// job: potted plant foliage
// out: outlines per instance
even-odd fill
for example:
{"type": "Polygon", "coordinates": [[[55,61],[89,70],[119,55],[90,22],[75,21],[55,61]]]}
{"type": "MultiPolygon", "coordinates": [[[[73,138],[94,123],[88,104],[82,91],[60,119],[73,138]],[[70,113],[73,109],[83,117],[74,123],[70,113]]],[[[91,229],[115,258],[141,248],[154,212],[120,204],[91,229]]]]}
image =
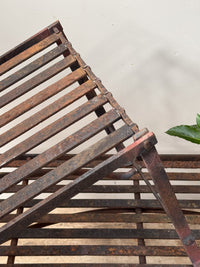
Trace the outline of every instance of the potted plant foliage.
{"type": "Polygon", "coordinates": [[[166,133],[170,135],[179,137],[194,143],[200,144],[200,114],[197,114],[196,119],[196,124],[194,125],[181,125],[170,128],[166,133]]]}

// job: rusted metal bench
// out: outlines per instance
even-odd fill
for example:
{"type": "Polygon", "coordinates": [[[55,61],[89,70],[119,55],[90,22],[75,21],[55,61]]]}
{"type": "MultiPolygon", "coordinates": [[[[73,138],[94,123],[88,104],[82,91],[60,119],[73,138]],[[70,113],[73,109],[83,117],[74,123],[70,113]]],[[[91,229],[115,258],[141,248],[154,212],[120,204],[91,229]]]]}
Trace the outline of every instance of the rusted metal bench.
{"type": "MultiPolygon", "coordinates": [[[[29,257],[28,262],[33,266],[36,256],[47,256],[34,265],[42,266],[163,266],[156,262],[157,256],[189,256],[194,266],[200,266],[200,254],[194,238],[199,236],[198,230],[191,233],[159,157],[155,148],[156,140],[154,134],[145,129],[139,130],[103,85],[77,53],[67,39],[59,22],[51,25],[4,55],[0,59],[0,72],[3,77],[0,84],[0,105],[1,109],[0,122],[1,131],[0,140],[1,151],[0,158],[1,173],[0,186],[1,197],[0,208],[0,218],[2,225],[0,229],[0,254],[6,262],[3,266],[10,264],[20,266],[26,263],[22,256],[29,257]],[[179,237],[183,245],[174,246],[146,245],[146,240],[163,239],[176,239],[179,237]],[[152,224],[173,222],[176,232],[172,229],[146,229],[143,224],[154,223],[152,224]],[[67,256],[58,264],[53,259],[49,261],[49,256],[67,256]],[[156,199],[142,199],[143,193],[152,193],[156,199]],[[41,245],[41,239],[56,241],[52,244],[41,245]],[[27,240],[34,240],[33,245],[26,245],[27,240]],[[95,194],[104,194],[99,200],[95,194]],[[120,262],[116,261],[116,256],[120,256],[120,262]],[[142,171],[142,167],[147,169],[148,173],[142,171]],[[163,215],[163,207],[168,216],[163,215]],[[120,198],[121,194],[125,194],[125,198],[120,198]],[[146,182],[141,186],[141,180],[146,182]],[[81,199],[80,193],[85,196],[81,199]]],[[[179,204],[184,208],[194,209],[199,207],[198,201],[183,201],[179,204]]],[[[195,224],[199,218],[197,213],[188,210],[188,219],[195,224]]],[[[175,192],[191,190],[197,191],[197,187],[175,187],[175,192]]],[[[170,175],[170,179],[181,179],[186,176],[170,175]]],[[[189,175],[191,180],[199,176],[189,175]]],[[[175,266],[190,266],[182,263],[175,266]]],[[[173,161],[168,162],[173,165],[173,161]]]]}

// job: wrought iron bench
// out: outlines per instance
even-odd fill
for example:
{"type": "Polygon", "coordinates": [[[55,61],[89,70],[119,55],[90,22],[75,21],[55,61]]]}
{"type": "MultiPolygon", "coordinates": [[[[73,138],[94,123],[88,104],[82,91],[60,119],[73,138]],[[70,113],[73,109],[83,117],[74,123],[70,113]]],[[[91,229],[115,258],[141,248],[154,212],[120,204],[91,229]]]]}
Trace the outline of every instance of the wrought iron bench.
{"type": "MultiPolygon", "coordinates": [[[[1,153],[0,158],[1,173],[0,186],[1,197],[0,208],[1,227],[0,232],[0,254],[2,258],[1,266],[10,265],[22,266],[28,262],[32,266],[162,266],[158,261],[158,257],[189,257],[195,266],[200,266],[200,254],[194,238],[199,238],[199,231],[195,230],[191,233],[180,206],[184,209],[190,223],[197,224],[200,215],[192,210],[199,208],[199,200],[181,200],[179,205],[162,164],[155,148],[156,140],[154,134],[145,129],[139,130],[103,85],[77,53],[67,39],[59,22],[56,22],[0,57],[0,72],[3,77],[0,83],[0,105],[1,109],[0,122],[1,131],[0,140],[1,153]],[[171,239],[168,244],[156,245],[154,239],[171,239]],[[179,237],[183,244],[173,245],[170,241],[179,237]],[[169,222],[174,224],[176,231],[168,228],[169,222]],[[161,229],[157,229],[158,223],[162,223],[161,229]],[[147,172],[142,173],[142,166],[147,172]],[[168,215],[163,214],[163,208],[168,215]],[[40,240],[45,238],[45,243],[40,240]]],[[[171,180],[197,180],[200,174],[168,173],[171,180]]],[[[176,193],[197,193],[198,186],[181,186],[173,186],[176,193]]],[[[174,168],[175,162],[168,158],[167,167],[174,168]]],[[[183,263],[175,266],[191,266],[183,263]]],[[[199,157],[196,162],[199,168],[199,157]]],[[[171,262],[165,266],[173,266],[171,262]]]]}

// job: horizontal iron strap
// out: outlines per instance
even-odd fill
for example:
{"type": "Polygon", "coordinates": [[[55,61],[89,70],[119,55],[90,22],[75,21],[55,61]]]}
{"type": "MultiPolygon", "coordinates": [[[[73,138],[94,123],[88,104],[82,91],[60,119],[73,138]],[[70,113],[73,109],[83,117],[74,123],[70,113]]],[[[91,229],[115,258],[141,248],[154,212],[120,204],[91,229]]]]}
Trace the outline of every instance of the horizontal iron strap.
{"type": "MultiPolygon", "coordinates": [[[[10,197],[0,204],[0,218],[18,207],[22,205],[27,201],[41,193],[47,188],[52,185],[59,182],[66,176],[70,174],[76,170],[80,168],[96,157],[106,152],[121,141],[125,140],[133,134],[131,128],[125,125],[110,135],[105,137],[95,144],[88,149],[83,151],[76,156],[64,163],[54,170],[48,173],[39,179],[28,185],[10,197]]],[[[69,143],[72,142],[69,138],[69,143]]],[[[0,184],[3,180],[1,178],[0,184]]]]}
{"type": "Polygon", "coordinates": [[[189,169],[200,168],[200,155],[196,154],[197,155],[193,154],[162,154],[160,155],[162,163],[165,168],[178,168],[189,169]]]}
{"type": "MultiPolygon", "coordinates": [[[[82,169],[76,171],[71,175],[68,176],[63,179],[64,180],[68,181],[69,180],[73,180],[87,171],[88,171],[88,168],[91,168],[90,164],[86,164],[82,169]]],[[[45,169],[40,169],[36,172],[33,173],[29,179],[31,180],[35,180],[52,170],[52,167],[48,168],[46,167],[52,164],[50,163],[45,165],[45,169]]],[[[103,177],[103,180],[127,180],[120,177],[125,173],[119,172],[115,172],[110,174],[105,177],[103,177]]],[[[9,174],[11,172],[0,172],[0,179],[9,174]]],[[[61,164],[57,164],[57,166],[61,165],[63,163],[67,160],[68,160],[73,157],[71,157],[61,162],[60,160],[57,161],[61,164]]],[[[25,163],[24,164],[16,165],[14,166],[16,167],[20,167],[30,161],[28,160],[23,162],[25,163]]],[[[101,162],[98,162],[95,166],[99,164],[101,162]]],[[[133,175],[136,176],[137,176],[135,179],[139,176],[137,175],[133,175]]],[[[8,163],[6,166],[9,165],[8,163]]],[[[91,167],[94,167],[94,163],[93,166],[91,167]]],[[[55,163],[55,160],[54,161],[55,163]]]]}
{"type": "MultiPolygon", "coordinates": [[[[196,154],[159,154],[160,157],[163,165],[165,168],[190,169],[195,169],[195,168],[199,169],[200,167],[200,155],[196,154]]],[[[143,167],[144,167],[144,163],[142,161],[140,157],[138,157],[139,164],[143,167]]]]}
{"type": "MultiPolygon", "coordinates": [[[[68,200],[77,194],[86,187],[90,186],[104,176],[113,171],[131,159],[129,158],[134,158],[139,154],[145,151],[144,142],[147,140],[154,144],[157,142],[153,134],[152,133],[148,133],[131,145],[109,158],[108,159],[70,183],[40,202],[38,204],[21,214],[13,220],[3,226],[0,230],[0,242],[2,243],[11,238],[13,234],[18,233],[31,223],[33,222],[55,208],[66,199],[68,200]]],[[[129,126],[125,125],[90,147],[90,148],[82,152],[46,175],[41,179],[34,182],[22,190],[22,194],[16,199],[11,199],[19,201],[17,205],[21,206],[28,199],[33,195],[58,182],[64,177],[93,159],[93,158],[97,157],[106,152],[118,143],[125,140],[129,137],[133,135],[133,131],[129,126]]],[[[11,205],[12,207],[17,204],[11,201],[11,205]]],[[[2,217],[3,215],[3,207],[2,212],[2,217]]]]}
{"type": "Polygon", "coordinates": [[[67,246],[19,246],[11,250],[9,246],[0,246],[0,255],[3,256],[11,255],[22,256],[52,256],[67,255],[65,256],[80,255],[113,256],[136,256],[140,255],[151,256],[186,256],[184,248],[179,246],[147,246],[143,247],[133,246],[109,246],[103,245],[99,246],[95,245],[90,246],[88,245],[83,246],[77,245],[71,246],[65,245],[67,246]]]}
{"type": "MultiPolygon", "coordinates": [[[[138,186],[128,185],[127,186],[123,185],[95,185],[83,191],[83,193],[152,193],[152,192],[148,186],[142,185],[138,186]]],[[[192,194],[196,193],[200,193],[200,187],[194,185],[194,186],[187,185],[183,186],[178,185],[176,186],[172,186],[173,189],[175,193],[188,193],[192,194]]],[[[51,192],[56,191],[52,188],[50,188],[51,192]]],[[[155,186],[152,186],[152,189],[153,187],[155,191],[157,191],[155,186]]]]}
{"type": "Polygon", "coordinates": [[[15,83],[19,81],[28,75],[32,73],[48,63],[52,60],[53,60],[67,50],[67,45],[66,43],[64,44],[59,45],[61,46],[56,47],[50,51],[46,53],[37,59],[27,65],[14,73],[1,81],[0,82],[0,91],[2,91],[4,90],[15,83]]]}
{"type": "MultiPolygon", "coordinates": [[[[102,180],[114,181],[125,181],[142,180],[142,178],[137,174],[131,177],[124,176],[124,173],[120,172],[118,173],[114,173],[102,178],[102,180]]],[[[50,162],[49,164],[45,165],[45,169],[44,169],[38,170],[38,171],[31,175],[30,179],[32,180],[36,180],[37,179],[41,176],[52,170],[51,166],[53,165],[50,162]],[[48,166],[49,168],[50,169],[46,169],[48,166]]],[[[65,176],[64,180],[73,180],[77,178],[80,174],[82,174],[88,170],[86,169],[81,169],[71,175],[66,177],[65,176]]],[[[91,168],[97,165],[97,161],[94,161],[93,163],[85,165],[85,168],[91,168]],[[94,162],[96,163],[94,166],[94,162]]],[[[198,176],[198,173],[195,177],[197,178],[193,180],[187,179],[181,180],[182,181],[198,181],[200,178],[200,173],[198,176]]],[[[170,176],[172,175],[168,174],[169,180],[179,181],[180,179],[176,179],[176,175],[170,176]]],[[[4,177],[6,175],[10,173],[11,172],[0,172],[0,179],[4,177]]],[[[59,159],[56,165],[57,166],[61,165],[64,161],[59,161],[59,159]]],[[[151,179],[148,174],[144,176],[146,179],[151,180],[151,179]]],[[[24,164],[17,164],[12,167],[19,167],[23,165],[24,164]]],[[[187,191],[187,185],[184,185],[183,188],[185,187],[186,189],[183,189],[183,191],[187,191]]],[[[198,191],[200,189],[196,188],[198,189],[194,189],[194,193],[198,191]]],[[[55,167],[55,160],[53,164],[55,167]]],[[[10,163],[5,166],[8,167],[6,166],[11,164],[10,163]]],[[[27,161],[23,163],[25,164],[27,161]]]]}
{"type": "MultiPolygon", "coordinates": [[[[93,223],[99,223],[104,222],[111,223],[115,222],[116,223],[123,223],[124,225],[127,223],[136,223],[140,222],[147,223],[169,223],[171,222],[168,216],[164,214],[135,214],[133,209],[128,211],[126,210],[120,212],[120,209],[116,209],[116,213],[111,212],[110,213],[108,209],[104,212],[98,213],[94,211],[86,213],[68,214],[49,214],[45,215],[37,221],[39,224],[54,223],[59,223],[63,222],[76,223],[86,222],[93,223]]],[[[185,215],[186,219],[189,224],[199,224],[200,219],[200,215],[185,215]]],[[[7,222],[15,218],[17,216],[14,214],[9,214],[0,219],[0,222],[7,222]]],[[[35,225],[31,227],[37,227],[37,223],[35,225]]]]}
{"type": "MultiPolygon", "coordinates": [[[[2,193],[11,186],[26,178],[26,177],[39,169],[51,161],[72,149],[104,129],[105,126],[110,124],[114,122],[120,118],[119,114],[116,111],[112,110],[110,111],[81,129],[52,147],[47,150],[36,157],[11,173],[3,177],[0,181],[0,189],[2,193]]],[[[49,174],[46,172],[43,174],[49,174]]]]}
{"type": "Polygon", "coordinates": [[[179,163],[184,162],[192,162],[190,161],[196,162],[200,162],[200,155],[198,154],[161,154],[161,158],[163,162],[166,161],[172,161],[181,162],[179,163]]]}
{"type": "Polygon", "coordinates": [[[169,162],[168,161],[164,161],[163,164],[164,167],[167,168],[178,168],[189,169],[193,169],[200,168],[200,162],[196,161],[190,161],[192,162],[186,161],[181,162],[179,161],[173,161],[173,160],[169,162]]]}
{"type": "Polygon", "coordinates": [[[33,96],[18,105],[0,116],[0,126],[2,126],[18,117],[26,112],[32,108],[38,105],[61,91],[74,83],[82,77],[86,75],[84,71],[80,69],[70,74],[69,74],[55,83],[49,86],[33,96]]]}
{"type": "MultiPolygon", "coordinates": [[[[162,163],[165,169],[166,168],[170,168],[183,169],[187,170],[188,169],[199,169],[200,167],[200,162],[198,161],[185,161],[179,162],[181,161],[176,161],[172,159],[168,161],[162,161],[162,157],[161,159],[162,163]]],[[[140,163],[143,168],[144,166],[144,165],[141,161],[140,163]]]]}
{"type": "MultiPolygon", "coordinates": [[[[73,207],[86,208],[133,208],[154,209],[158,209],[162,208],[158,201],[157,200],[149,199],[142,200],[126,199],[72,199],[74,200],[65,201],[57,207],[73,207]]],[[[200,201],[198,200],[178,200],[179,204],[181,208],[194,209],[199,209],[200,207],[200,201]]],[[[35,199],[25,203],[25,207],[31,207],[39,203],[42,199],[35,199]]]]}
{"type": "Polygon", "coordinates": [[[59,40],[60,36],[57,34],[52,34],[52,35],[48,37],[36,44],[24,51],[12,58],[1,65],[0,66],[0,75],[1,75],[18,65],[28,59],[32,56],[43,50],[48,47],[52,44],[59,40]]]}
{"type": "Polygon", "coordinates": [[[185,181],[199,181],[200,179],[200,173],[186,172],[187,173],[182,172],[182,170],[179,172],[167,172],[167,173],[169,180],[172,180],[179,181],[179,180],[184,182],[185,181]]]}
{"type": "MultiPolygon", "coordinates": [[[[166,168],[170,168],[185,169],[185,170],[190,169],[199,169],[200,167],[200,162],[198,161],[176,161],[172,159],[168,161],[162,161],[162,157],[161,159],[162,163],[165,169],[166,168]]],[[[144,165],[141,161],[140,163],[143,168],[144,166],[144,165]]]]}
{"type": "MultiPolygon", "coordinates": [[[[198,162],[193,161],[189,162],[185,161],[186,162],[172,161],[174,160],[170,161],[163,161],[161,160],[163,164],[164,168],[170,168],[185,169],[185,170],[190,169],[199,169],[200,167],[200,162],[196,161],[198,162]]],[[[140,164],[142,165],[144,164],[140,164]]],[[[141,166],[143,167],[145,166],[141,166]]]]}
{"type": "MultiPolygon", "coordinates": [[[[200,173],[167,173],[169,180],[179,181],[199,181],[200,177],[200,173]]],[[[109,175],[103,178],[103,180],[119,180],[123,181],[130,180],[142,180],[142,179],[137,173],[133,176],[129,177],[125,176],[125,172],[117,172],[115,173],[109,174],[109,175]]],[[[64,162],[62,159],[62,161],[58,159],[58,160],[52,162],[44,166],[47,168],[48,167],[51,169],[46,169],[40,170],[33,174],[30,179],[34,180],[45,174],[53,168],[58,166],[64,162]]],[[[15,160],[5,165],[7,166],[5,167],[19,167],[26,163],[28,160],[21,161],[19,160],[15,160]]],[[[79,176],[80,172],[84,173],[85,169],[81,169],[73,174],[74,175],[68,176],[64,179],[67,180],[72,180],[76,179],[78,174],[79,176]]],[[[90,168],[94,167],[95,166],[101,162],[101,161],[96,160],[86,165],[85,167],[90,168]]],[[[4,176],[8,174],[8,172],[0,172],[0,179],[4,176]]],[[[144,173],[146,179],[151,180],[151,178],[148,173],[144,173]]],[[[185,186],[187,189],[187,185],[182,185],[185,186]]],[[[199,190],[198,187],[197,190],[199,190]]]]}
{"type": "MultiPolygon", "coordinates": [[[[115,193],[119,194],[130,193],[152,193],[152,192],[148,186],[143,185],[139,186],[127,185],[94,185],[82,191],[82,193],[115,193]]],[[[175,193],[194,194],[200,193],[200,187],[193,185],[195,186],[184,185],[186,186],[181,186],[177,185],[179,186],[172,186],[173,190],[175,193]]],[[[5,191],[5,192],[10,193],[14,193],[22,189],[25,186],[19,185],[16,185],[5,191]]],[[[54,192],[56,191],[62,187],[64,186],[62,185],[55,185],[48,188],[43,192],[50,193],[54,192]]],[[[151,187],[156,191],[155,185],[151,187]]],[[[75,179],[78,177],[74,178],[75,179]]]]}
{"type": "MultiPolygon", "coordinates": [[[[95,238],[96,239],[136,239],[140,238],[147,239],[168,239],[166,240],[173,239],[179,239],[179,238],[175,230],[169,229],[99,229],[95,228],[95,229],[88,228],[76,229],[72,228],[68,229],[60,229],[56,228],[48,229],[39,229],[33,228],[31,229],[27,229],[19,233],[15,238],[27,238],[31,239],[40,238],[46,238],[44,239],[53,238],[53,239],[60,238],[76,238],[80,239],[82,238],[91,239],[95,238]]],[[[200,230],[191,230],[196,240],[200,240],[200,230]]]]}
{"type": "MultiPolygon", "coordinates": [[[[166,155],[160,154],[160,157],[164,166],[167,168],[177,168],[177,172],[172,172],[172,170],[171,169],[169,173],[168,171],[168,175],[171,180],[177,180],[175,179],[182,180],[199,180],[200,174],[197,169],[197,173],[192,172],[188,172],[188,170],[187,169],[184,173],[184,168],[188,169],[191,165],[192,170],[194,168],[200,168],[200,158],[196,155],[176,155],[182,158],[181,156],[185,156],[185,161],[183,160],[180,164],[180,161],[175,161],[173,160],[174,156],[173,154],[166,155]],[[194,158],[194,161],[192,161],[192,158],[194,158]],[[167,160],[166,162],[166,158],[170,160],[167,160]],[[179,172],[179,168],[181,169],[179,172]],[[189,156],[194,156],[192,157],[189,156]]],[[[13,167],[17,167],[23,164],[26,159],[27,158],[31,158],[37,156],[28,154],[27,155],[23,155],[18,161],[12,161],[14,162],[8,166],[13,167]]],[[[102,157],[94,161],[98,161],[98,163],[110,156],[111,155],[107,155],[102,157]]],[[[58,161],[54,162],[56,163],[52,162],[52,167],[57,165],[58,161]]],[[[70,155],[66,155],[67,158],[74,156],[69,154],[70,155]]],[[[141,165],[143,165],[144,164],[140,161],[137,162],[141,165]]],[[[64,156],[63,159],[64,161],[64,156]]]]}
{"type": "Polygon", "coordinates": [[[100,95],[99,96],[83,104],[77,108],[44,128],[10,149],[0,156],[0,167],[1,167],[8,163],[8,162],[33,148],[37,146],[48,139],[71,125],[84,117],[93,111],[100,106],[106,103],[108,101],[107,100],[104,96],[100,95]]]}
{"type": "MultiPolygon", "coordinates": [[[[123,211],[120,212],[120,209],[116,209],[116,213],[110,212],[109,213],[109,209],[105,209],[105,210],[100,213],[101,212],[90,211],[92,212],[83,212],[71,214],[47,214],[37,220],[39,224],[52,223],[58,223],[65,222],[74,223],[79,222],[77,223],[86,222],[92,223],[96,222],[97,223],[106,222],[125,223],[123,224],[130,223],[136,223],[140,222],[153,223],[167,223],[171,222],[167,215],[163,214],[135,214],[133,209],[128,211],[125,209],[123,214],[123,211]]],[[[15,214],[9,214],[0,219],[0,223],[7,222],[13,219],[18,215],[15,214]]],[[[199,223],[199,216],[197,215],[186,215],[186,219],[187,218],[189,223],[194,222],[193,218],[196,219],[196,222],[199,223]]],[[[32,227],[37,228],[37,224],[34,225],[30,227],[32,227]]]]}
{"type": "Polygon", "coordinates": [[[26,81],[7,93],[0,97],[0,108],[4,107],[7,104],[21,96],[27,92],[28,92],[42,83],[46,81],[54,76],[63,70],[67,68],[76,61],[75,60],[70,54],[69,56],[56,63],[45,70],[36,75],[30,79],[26,81]]]}
{"type": "Polygon", "coordinates": [[[95,89],[95,84],[91,81],[87,81],[87,82],[78,87],[74,89],[70,92],[66,94],[51,104],[36,113],[12,128],[1,135],[0,136],[0,146],[2,146],[6,144],[15,138],[32,128],[51,116],[80,98],[86,93],[91,90],[95,89]]]}
{"type": "MultiPolygon", "coordinates": [[[[44,175],[53,169],[51,168],[46,169],[46,166],[44,169],[40,169],[35,172],[30,176],[30,180],[35,180],[44,175]]],[[[84,168],[79,170],[78,170],[71,175],[68,176],[63,179],[65,180],[73,180],[87,171],[89,170],[84,168]]],[[[2,178],[6,175],[10,174],[10,172],[0,172],[0,178],[2,178]]],[[[22,167],[24,164],[29,162],[30,161],[26,161],[22,166],[22,164],[19,166],[17,167],[22,167]]],[[[63,163],[65,162],[62,162],[62,163],[58,165],[57,166],[61,165],[63,163]]],[[[48,165],[49,164],[45,165],[48,166],[48,165]]],[[[38,155],[39,157],[39,154],[38,155]]]]}

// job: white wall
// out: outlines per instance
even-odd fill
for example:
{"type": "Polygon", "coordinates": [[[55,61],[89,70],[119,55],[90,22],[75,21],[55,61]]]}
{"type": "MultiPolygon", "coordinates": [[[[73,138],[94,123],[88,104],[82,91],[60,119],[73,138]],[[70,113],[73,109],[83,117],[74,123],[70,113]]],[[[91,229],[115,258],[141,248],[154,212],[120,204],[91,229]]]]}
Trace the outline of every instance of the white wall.
{"type": "Polygon", "coordinates": [[[100,77],[106,87],[126,110],[132,120],[138,123],[140,128],[147,127],[156,133],[159,143],[157,147],[160,153],[199,153],[200,146],[172,137],[167,136],[164,132],[170,127],[180,124],[194,124],[196,115],[199,111],[200,98],[200,1],[188,0],[95,0],[40,0],[1,0],[1,14],[0,18],[1,28],[1,37],[0,48],[1,54],[8,50],[58,19],[59,19],[69,40],[87,63],[91,66],[96,75],[100,77]]]}

